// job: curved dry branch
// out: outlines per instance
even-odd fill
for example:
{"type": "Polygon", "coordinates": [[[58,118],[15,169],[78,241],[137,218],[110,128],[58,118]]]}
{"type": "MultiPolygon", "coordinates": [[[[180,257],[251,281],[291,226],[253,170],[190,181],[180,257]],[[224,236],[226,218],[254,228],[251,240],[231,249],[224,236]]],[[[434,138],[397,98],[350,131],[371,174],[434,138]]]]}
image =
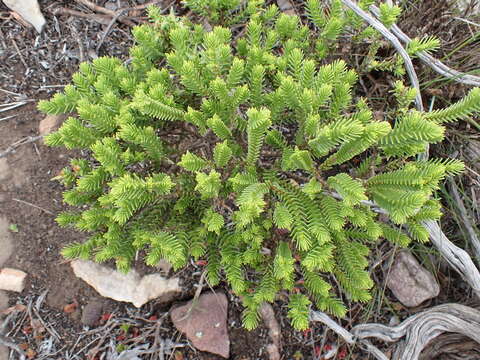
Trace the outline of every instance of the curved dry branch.
{"type": "Polygon", "coordinates": [[[480,298],[480,273],[467,252],[453,244],[445,235],[440,228],[439,224],[434,221],[426,221],[422,223],[429,232],[431,241],[437,249],[451,266],[459,273],[472,288],[476,295],[480,298]]]}
{"type": "Polygon", "coordinates": [[[388,342],[394,342],[404,338],[404,339],[396,345],[396,349],[393,356],[392,360],[417,360],[423,350],[429,342],[443,333],[447,332],[451,332],[465,335],[480,344],[480,311],[460,304],[443,304],[435,307],[410,317],[397,326],[387,326],[379,324],[361,324],[354,327],[351,332],[355,336],[360,340],[373,337],[388,342]]]}
{"type": "MultiPolygon", "coordinates": [[[[429,232],[431,240],[434,245],[446,260],[465,280],[473,289],[476,295],[480,298],[480,273],[468,253],[453,244],[445,235],[440,228],[437,222],[431,221],[423,223],[429,232]]],[[[396,36],[381,23],[368,13],[363,10],[354,2],[350,0],[342,0],[343,4],[348,7],[373,27],[379,31],[386,39],[390,41],[403,58],[412,84],[417,90],[416,106],[418,110],[423,110],[423,106],[417,77],[410,58],[396,36]]],[[[429,156],[428,146],[424,152],[418,156],[419,160],[427,160],[429,156]]],[[[393,27],[391,31],[395,28],[396,33],[399,33],[399,27],[393,27]]],[[[373,12],[378,11],[378,8],[370,7],[373,12]]],[[[373,207],[376,204],[366,204],[373,207]]],[[[449,74],[453,74],[451,68],[449,74]]],[[[441,75],[447,76],[447,73],[441,75]]]]}
{"type": "Polygon", "coordinates": [[[415,100],[417,109],[420,111],[424,110],[420,89],[418,78],[415,71],[412,61],[409,55],[400,42],[397,37],[384,26],[381,22],[376,19],[371,15],[363,10],[354,2],[350,0],[343,0],[343,4],[349,8],[368,23],[374,28],[382,34],[386,39],[390,41],[395,48],[403,59],[405,64],[406,70],[410,79],[411,84],[417,91],[415,100]]]}
{"type": "Polygon", "coordinates": [[[310,311],[310,320],[313,321],[321,322],[338,335],[344,339],[347,343],[353,345],[358,341],[363,346],[364,350],[379,360],[389,360],[388,357],[369,341],[365,339],[357,339],[354,335],[344,328],[338,324],[326,314],[322,312],[318,311],[310,311]]]}
{"type": "MultiPolygon", "coordinates": [[[[445,77],[454,81],[468,85],[480,86],[480,77],[478,76],[471,75],[452,69],[440,61],[424,51],[421,51],[416,54],[422,62],[423,62],[433,70],[439,74],[445,77]]],[[[400,40],[406,44],[408,44],[412,39],[402,31],[396,24],[391,27],[391,32],[400,40]]],[[[380,12],[377,6],[372,5],[370,9],[375,16],[379,17],[380,12]]]]}

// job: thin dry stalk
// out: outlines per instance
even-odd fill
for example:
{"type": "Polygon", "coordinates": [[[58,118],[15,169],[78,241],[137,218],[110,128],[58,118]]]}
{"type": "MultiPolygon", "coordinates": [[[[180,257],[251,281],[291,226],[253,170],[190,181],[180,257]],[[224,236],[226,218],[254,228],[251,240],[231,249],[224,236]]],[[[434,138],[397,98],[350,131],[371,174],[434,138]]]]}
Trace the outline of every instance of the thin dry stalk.
{"type": "Polygon", "coordinates": [[[110,19],[108,16],[96,14],[89,14],[78,11],[72,9],[61,7],[57,8],[53,11],[54,16],[55,15],[69,15],[88,19],[104,25],[108,25],[110,23],[110,19]]]}
{"type": "Polygon", "coordinates": [[[42,136],[37,136],[31,137],[33,136],[29,136],[19,140],[8,147],[5,151],[1,152],[0,153],[0,158],[4,157],[13,152],[19,147],[22,145],[34,142],[44,137],[42,136]]]}
{"type": "Polygon", "coordinates": [[[453,197],[460,212],[462,220],[463,220],[463,224],[467,231],[469,236],[469,239],[472,245],[478,261],[480,262],[480,241],[471,221],[470,217],[460,196],[458,190],[458,188],[454,181],[450,181],[452,192],[453,197]]]}

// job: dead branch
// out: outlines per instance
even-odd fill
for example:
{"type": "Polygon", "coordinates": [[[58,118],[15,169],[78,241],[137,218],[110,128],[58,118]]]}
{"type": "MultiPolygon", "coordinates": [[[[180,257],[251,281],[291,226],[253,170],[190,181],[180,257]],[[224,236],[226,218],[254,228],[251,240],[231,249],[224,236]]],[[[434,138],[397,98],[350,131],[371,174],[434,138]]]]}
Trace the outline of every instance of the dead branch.
{"type": "Polygon", "coordinates": [[[4,157],[11,153],[15,151],[15,149],[22,145],[34,142],[44,137],[42,136],[37,136],[31,137],[33,136],[30,136],[23,138],[12,144],[4,151],[0,153],[0,158],[4,157]]]}
{"type": "Polygon", "coordinates": [[[89,19],[101,24],[107,25],[110,23],[110,19],[108,16],[96,14],[89,14],[67,8],[60,7],[53,10],[53,14],[56,15],[69,15],[89,19]]]}
{"type": "Polygon", "coordinates": [[[113,17],[115,14],[115,12],[114,11],[95,4],[95,3],[92,2],[88,0],[74,0],[78,3],[84,5],[88,8],[93,11],[102,13],[111,16],[109,17],[113,17]]]}
{"type": "Polygon", "coordinates": [[[429,232],[431,241],[445,259],[464,279],[472,288],[476,295],[476,296],[480,298],[480,273],[467,252],[453,244],[442,231],[438,223],[434,221],[425,221],[423,224],[429,232]]]}
{"type": "Polygon", "coordinates": [[[374,338],[387,342],[397,342],[392,360],[418,360],[422,351],[433,339],[446,332],[462,334],[480,344],[480,311],[460,304],[443,304],[411,316],[396,326],[388,326],[380,324],[362,324],[354,326],[350,332],[338,324],[326,314],[316,311],[310,311],[310,320],[322,322],[349,344],[356,344],[365,346],[365,350],[378,359],[389,359],[381,351],[365,339],[374,338]]]}
{"type": "Polygon", "coordinates": [[[351,345],[358,343],[365,348],[363,349],[379,360],[389,360],[387,356],[376,347],[367,340],[365,339],[358,340],[353,334],[338,324],[326,314],[322,312],[318,311],[310,311],[310,317],[311,321],[321,322],[338,335],[346,342],[351,345]]]}
{"type": "MultiPolygon", "coordinates": [[[[480,77],[463,73],[456,70],[450,68],[439,60],[435,58],[426,52],[421,51],[416,54],[420,59],[423,62],[433,70],[439,74],[443,76],[456,82],[462,83],[467,85],[480,86],[480,77]]],[[[391,26],[391,32],[399,39],[406,44],[407,44],[412,40],[396,25],[391,26]]],[[[375,16],[379,17],[380,12],[376,6],[372,5],[370,9],[375,16]]]]}
{"type": "Polygon", "coordinates": [[[453,333],[444,333],[433,340],[424,348],[418,360],[425,360],[438,359],[442,356],[453,360],[476,359],[480,359],[480,349],[479,344],[464,335],[453,333]]]}
{"type": "Polygon", "coordinates": [[[411,84],[417,91],[415,102],[418,110],[423,111],[424,109],[420,91],[419,81],[417,76],[411,59],[407,52],[396,36],[385,27],[381,22],[377,20],[372,16],[363,10],[354,2],[350,0],[342,0],[345,6],[349,8],[353,11],[379,32],[389,41],[390,41],[395,48],[403,59],[405,64],[406,70],[410,79],[411,84]]]}
{"type": "Polygon", "coordinates": [[[396,326],[387,326],[379,324],[361,324],[354,327],[351,332],[359,341],[371,337],[379,339],[386,342],[395,342],[402,339],[397,345],[393,355],[392,360],[417,360],[421,352],[431,340],[446,332],[451,332],[465,335],[480,344],[480,311],[460,304],[444,304],[432,308],[409,317],[400,324],[396,326]]]}

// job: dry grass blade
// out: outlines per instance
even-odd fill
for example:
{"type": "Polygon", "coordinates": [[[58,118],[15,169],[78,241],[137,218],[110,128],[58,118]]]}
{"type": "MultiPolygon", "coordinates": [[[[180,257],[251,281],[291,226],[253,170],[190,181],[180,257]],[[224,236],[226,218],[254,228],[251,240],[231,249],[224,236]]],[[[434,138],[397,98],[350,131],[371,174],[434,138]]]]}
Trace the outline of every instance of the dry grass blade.
{"type": "Polygon", "coordinates": [[[463,221],[463,225],[466,229],[468,233],[470,242],[471,242],[478,262],[480,262],[480,241],[471,221],[470,217],[460,196],[458,190],[458,188],[454,181],[450,181],[452,192],[453,197],[460,212],[463,221]]]}

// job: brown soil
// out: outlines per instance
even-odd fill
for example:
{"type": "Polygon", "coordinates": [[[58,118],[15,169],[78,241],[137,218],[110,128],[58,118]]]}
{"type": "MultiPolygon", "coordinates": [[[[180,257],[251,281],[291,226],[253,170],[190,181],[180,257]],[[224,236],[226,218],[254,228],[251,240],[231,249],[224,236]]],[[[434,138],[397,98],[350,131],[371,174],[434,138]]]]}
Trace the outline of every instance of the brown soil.
{"type": "MultiPolygon", "coordinates": [[[[13,254],[5,265],[23,270],[28,273],[28,282],[23,294],[10,294],[10,306],[16,303],[29,304],[48,290],[42,314],[60,335],[67,349],[75,343],[82,328],[80,321],[80,310],[89,300],[98,296],[94,290],[75,277],[68,263],[60,256],[59,251],[65,244],[82,240],[84,234],[71,230],[59,228],[54,220],[56,214],[65,209],[61,195],[63,187],[52,179],[67,163],[71,155],[60,149],[49,148],[37,141],[20,146],[6,157],[9,171],[0,174],[0,216],[17,225],[18,232],[11,232],[15,248],[13,254]],[[63,311],[64,306],[75,302],[80,305],[73,313],[67,314],[63,311]]],[[[47,27],[42,35],[37,36],[32,29],[27,29],[11,18],[9,11],[0,2],[0,104],[16,101],[14,95],[1,91],[5,90],[23,95],[32,102],[8,112],[0,112],[0,119],[14,114],[13,118],[0,121],[0,154],[12,144],[25,137],[38,135],[38,127],[43,115],[36,110],[36,101],[50,96],[68,82],[80,59],[89,60],[105,26],[85,19],[53,16],[52,11],[55,7],[64,6],[87,12],[85,8],[80,8],[69,1],[46,1],[39,1],[47,20],[47,27]],[[18,53],[13,43],[19,48],[18,53]]],[[[241,306],[237,297],[229,295],[229,330],[231,341],[231,358],[240,360],[267,359],[266,346],[269,342],[267,329],[260,327],[256,331],[248,332],[241,327],[241,306]]],[[[286,318],[286,310],[282,301],[275,305],[276,314],[282,328],[283,346],[282,359],[292,359],[295,353],[298,359],[313,359],[322,341],[333,344],[337,339],[316,323],[306,334],[292,330],[286,318]]],[[[154,315],[160,317],[168,311],[169,305],[159,305],[153,302],[138,310],[120,303],[108,302],[105,313],[114,313],[117,318],[132,318],[132,314],[145,318],[154,315]]],[[[125,57],[125,51],[132,42],[128,27],[123,24],[115,27],[104,43],[100,54],[125,57]]],[[[438,265],[437,273],[442,282],[442,293],[439,298],[442,302],[461,299],[465,300],[465,289],[460,280],[454,287],[451,279],[454,275],[440,263],[432,262],[438,265]]],[[[178,301],[189,300],[195,291],[194,284],[198,282],[198,271],[193,266],[179,273],[183,282],[184,292],[178,301]]],[[[392,314],[407,316],[412,312],[398,306],[393,297],[387,292],[385,296],[390,305],[382,314],[373,315],[374,319],[387,323],[392,314]],[[390,309],[392,305],[397,307],[395,312],[390,309]]],[[[186,342],[176,331],[167,316],[162,325],[161,336],[177,341],[186,342]]],[[[219,359],[213,355],[198,352],[188,347],[180,349],[185,359],[219,359]]],[[[343,324],[348,327],[357,321],[373,319],[362,315],[362,306],[353,306],[350,319],[343,324]]],[[[16,341],[27,343],[34,351],[38,342],[30,335],[16,331],[16,341]]],[[[349,359],[366,359],[359,350],[355,348],[350,355],[349,359]]],[[[440,23],[428,31],[438,32],[442,28],[440,23]]],[[[428,12],[434,19],[441,10],[428,12]]],[[[380,286],[383,276],[379,270],[378,279],[380,286]]],[[[60,352],[54,359],[63,359],[64,355],[60,352]]],[[[424,23],[428,22],[423,18],[414,21],[424,23]]],[[[454,43],[454,39],[450,36],[447,41],[454,43]]]]}

